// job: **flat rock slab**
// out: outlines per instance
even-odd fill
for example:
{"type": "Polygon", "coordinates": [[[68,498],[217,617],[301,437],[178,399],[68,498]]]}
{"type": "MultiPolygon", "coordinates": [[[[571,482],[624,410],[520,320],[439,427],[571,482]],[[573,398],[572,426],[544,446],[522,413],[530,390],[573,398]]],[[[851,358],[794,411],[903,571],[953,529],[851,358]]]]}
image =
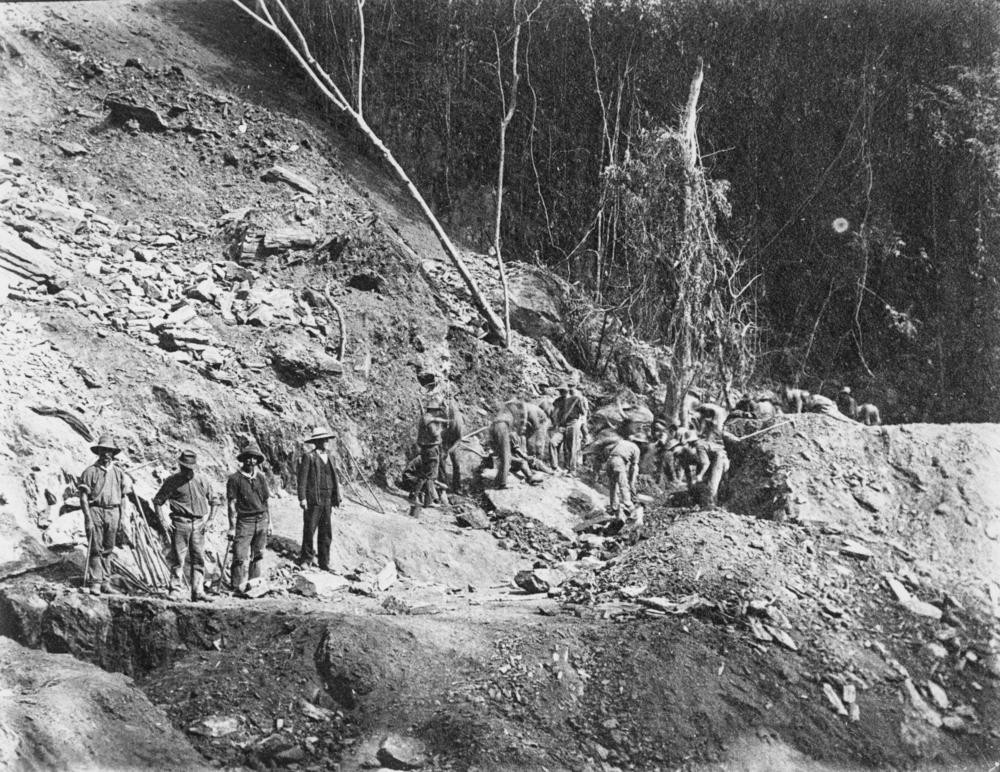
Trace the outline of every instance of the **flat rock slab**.
{"type": "Polygon", "coordinates": [[[500,512],[514,512],[537,521],[557,531],[569,540],[575,539],[574,526],[603,512],[608,505],[607,497],[573,477],[554,475],[544,479],[542,483],[532,486],[513,480],[512,487],[505,489],[487,488],[486,495],[491,504],[500,512]]]}
{"type": "Polygon", "coordinates": [[[173,728],[164,712],[153,705],[127,676],[108,672],[66,654],[53,654],[26,648],[7,638],[0,638],[0,699],[4,706],[0,720],[0,769],[125,769],[204,770],[211,769],[182,734],[173,728]]]}

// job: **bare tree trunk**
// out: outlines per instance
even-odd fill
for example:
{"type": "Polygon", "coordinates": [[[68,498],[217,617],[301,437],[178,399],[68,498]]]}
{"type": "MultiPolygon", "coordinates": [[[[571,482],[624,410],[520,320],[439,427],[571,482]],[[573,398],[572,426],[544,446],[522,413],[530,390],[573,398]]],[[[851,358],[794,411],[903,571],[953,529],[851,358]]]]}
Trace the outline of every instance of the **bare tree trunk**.
{"type": "MultiPolygon", "coordinates": [[[[360,110],[363,78],[363,58],[359,62],[357,93],[357,109],[352,106],[339,87],[315,59],[301,30],[282,0],[257,0],[255,4],[256,11],[239,0],[229,0],[238,8],[276,36],[284,45],[322,94],[339,110],[349,115],[357,127],[380,153],[421,210],[451,262],[462,278],[478,311],[485,321],[489,331],[497,340],[507,340],[504,325],[489,305],[458,251],[423,197],[390,150],[367,123],[360,110]],[[272,4],[277,8],[297,42],[293,42],[281,29],[270,8],[272,4]]],[[[359,12],[364,3],[358,3],[359,12]]]]}
{"type": "Polygon", "coordinates": [[[532,11],[528,12],[523,22],[518,19],[519,1],[514,0],[513,9],[515,23],[512,43],[510,96],[508,100],[504,87],[502,77],[501,55],[499,41],[495,41],[497,55],[496,68],[501,100],[504,111],[499,127],[499,152],[493,245],[503,292],[503,306],[505,334],[505,345],[509,348],[511,340],[509,287],[501,249],[501,232],[506,152],[506,135],[507,129],[516,111],[520,74],[518,61],[520,38],[523,24],[530,23],[532,17],[541,5],[540,0],[532,11]]]}

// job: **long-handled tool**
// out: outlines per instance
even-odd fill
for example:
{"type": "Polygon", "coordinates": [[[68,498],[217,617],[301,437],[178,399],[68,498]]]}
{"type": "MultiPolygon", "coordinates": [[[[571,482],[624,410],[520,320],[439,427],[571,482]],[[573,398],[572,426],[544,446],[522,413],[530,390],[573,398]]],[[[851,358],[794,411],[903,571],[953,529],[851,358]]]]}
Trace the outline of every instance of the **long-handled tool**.
{"type": "Polygon", "coordinates": [[[90,571],[91,558],[93,553],[94,545],[94,534],[96,530],[91,523],[91,527],[87,529],[88,539],[88,547],[83,585],[85,588],[89,587],[90,571]]]}

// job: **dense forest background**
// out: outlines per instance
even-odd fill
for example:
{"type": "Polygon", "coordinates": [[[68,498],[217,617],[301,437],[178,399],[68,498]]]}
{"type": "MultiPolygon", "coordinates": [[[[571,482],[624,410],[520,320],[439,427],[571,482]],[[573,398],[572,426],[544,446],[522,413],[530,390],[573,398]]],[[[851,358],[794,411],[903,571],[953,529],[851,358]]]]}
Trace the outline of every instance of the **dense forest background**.
{"type": "MultiPolygon", "coordinates": [[[[366,45],[365,116],[413,175],[455,235],[484,250],[491,240],[502,93],[510,94],[514,26],[520,23],[518,108],[507,132],[503,238],[505,257],[549,266],[645,338],[657,339],[658,304],[671,305],[670,285],[649,280],[677,269],[670,233],[657,230],[676,218],[680,192],[671,188],[677,160],[670,147],[699,57],[706,65],[697,125],[701,156],[716,204],[712,221],[753,299],[755,377],[793,382],[829,393],[844,382],[880,405],[890,420],[1000,420],[1000,247],[997,218],[1000,213],[1000,11],[995,3],[978,0],[543,0],[368,0],[364,4],[366,45]]],[[[358,27],[355,1],[297,0],[291,4],[325,66],[346,83],[356,78],[358,27]]]]}

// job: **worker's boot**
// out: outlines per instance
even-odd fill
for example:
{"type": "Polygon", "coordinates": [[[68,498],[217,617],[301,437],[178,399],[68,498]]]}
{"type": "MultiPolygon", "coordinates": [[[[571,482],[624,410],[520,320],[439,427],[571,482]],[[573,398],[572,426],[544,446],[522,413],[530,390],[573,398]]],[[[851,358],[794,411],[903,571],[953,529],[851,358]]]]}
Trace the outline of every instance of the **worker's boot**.
{"type": "Polygon", "coordinates": [[[101,595],[101,583],[91,583],[89,587],[89,592],[94,595],[101,595]]]}
{"type": "Polygon", "coordinates": [[[100,593],[108,595],[122,595],[122,593],[113,587],[109,582],[104,582],[100,587],[100,593]]]}

